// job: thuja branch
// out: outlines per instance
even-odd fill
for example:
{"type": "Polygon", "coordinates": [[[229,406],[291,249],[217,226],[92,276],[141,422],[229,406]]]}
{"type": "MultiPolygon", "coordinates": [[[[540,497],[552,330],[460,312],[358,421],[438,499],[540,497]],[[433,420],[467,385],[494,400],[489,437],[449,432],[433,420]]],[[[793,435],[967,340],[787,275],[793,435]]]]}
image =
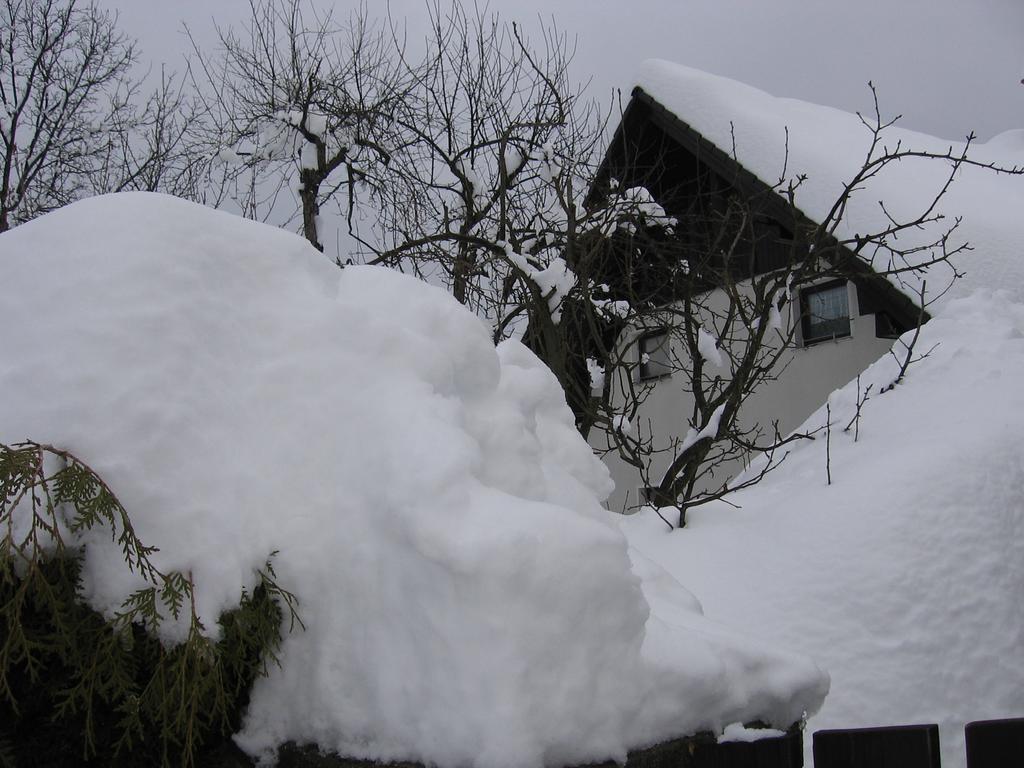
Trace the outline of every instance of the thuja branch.
{"type": "MultiPolygon", "coordinates": [[[[115,492],[90,466],[70,452],[51,445],[28,441],[10,446],[0,444],[0,625],[6,630],[0,637],[0,715],[14,724],[16,733],[52,732],[44,741],[54,764],[90,760],[105,764],[131,754],[128,764],[193,765],[205,745],[236,732],[252,681],[267,671],[267,660],[277,662],[283,614],[289,615],[289,629],[301,624],[296,597],[278,584],[270,559],[257,571],[254,591],[242,591],[238,608],[219,617],[221,640],[214,642],[198,617],[192,573],[160,570],[150,557],[158,550],[142,543],[115,492]],[[107,525],[129,568],[146,584],[128,597],[110,619],[83,605],[78,593],[82,552],[80,533],[107,525]],[[187,622],[182,642],[170,648],[155,635],[167,614],[187,622]]],[[[35,758],[40,744],[19,736],[13,744],[21,759],[35,758]]]]}

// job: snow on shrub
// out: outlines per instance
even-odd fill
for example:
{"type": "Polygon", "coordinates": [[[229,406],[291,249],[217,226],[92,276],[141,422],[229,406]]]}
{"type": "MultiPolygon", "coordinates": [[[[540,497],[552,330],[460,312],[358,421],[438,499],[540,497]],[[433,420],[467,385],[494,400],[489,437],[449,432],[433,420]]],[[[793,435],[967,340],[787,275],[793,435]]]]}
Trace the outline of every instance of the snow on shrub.
{"type": "MultiPolygon", "coordinates": [[[[494,350],[483,324],[439,290],[382,268],[338,268],[295,235],[160,195],[126,194],[86,200],[0,235],[0,442],[45,441],[86,461],[113,488],[157,569],[191,575],[198,619],[211,635],[244,590],[253,590],[271,552],[278,583],[297,597],[304,628],[286,635],[270,675],[257,681],[238,743],[251,754],[267,755],[288,739],[355,756],[481,766],[534,766],[624,757],[627,748],[754,719],[784,727],[820,705],[828,680],[811,661],[764,648],[702,618],[697,602],[650,564],[638,565],[648,600],[631,568],[626,542],[600,501],[609,489],[608,474],[576,432],[557,382],[530,352],[513,342],[494,350]]],[[[108,532],[81,530],[81,598],[110,618],[141,585],[108,532]]],[[[160,639],[170,646],[186,638],[190,624],[169,617],[159,625],[160,639]]]]}

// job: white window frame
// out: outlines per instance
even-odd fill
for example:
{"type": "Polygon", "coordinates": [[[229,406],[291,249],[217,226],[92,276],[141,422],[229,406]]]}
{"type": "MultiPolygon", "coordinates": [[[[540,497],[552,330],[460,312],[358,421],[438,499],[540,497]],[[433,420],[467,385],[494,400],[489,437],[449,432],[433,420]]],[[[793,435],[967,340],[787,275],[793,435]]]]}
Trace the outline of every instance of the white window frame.
{"type": "Polygon", "coordinates": [[[643,381],[654,381],[671,376],[674,368],[671,353],[671,339],[668,329],[661,328],[645,331],[639,335],[636,342],[638,355],[638,380],[643,381]],[[653,347],[648,347],[648,342],[656,339],[662,339],[661,343],[653,347]]]}
{"type": "Polygon", "coordinates": [[[810,347],[823,342],[852,337],[853,331],[853,303],[850,296],[850,285],[848,281],[840,279],[823,282],[805,287],[800,290],[797,305],[800,316],[800,329],[801,343],[803,347],[810,347]],[[833,291],[841,289],[846,307],[846,326],[844,332],[809,336],[810,324],[808,298],[815,294],[833,291]]]}

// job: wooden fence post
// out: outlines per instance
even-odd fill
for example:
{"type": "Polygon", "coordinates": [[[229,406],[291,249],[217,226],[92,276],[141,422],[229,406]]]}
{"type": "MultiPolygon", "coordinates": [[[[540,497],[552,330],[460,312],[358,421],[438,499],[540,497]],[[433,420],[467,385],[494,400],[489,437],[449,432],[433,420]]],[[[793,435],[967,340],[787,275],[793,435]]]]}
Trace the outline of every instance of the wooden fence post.
{"type": "Polygon", "coordinates": [[[1011,766],[1024,766],[1024,718],[1015,718],[972,722],[965,726],[967,768],[1007,768],[1011,766]]]}
{"type": "Polygon", "coordinates": [[[813,734],[813,751],[815,768],[940,768],[939,739],[938,725],[933,724],[818,731],[813,734]]]}

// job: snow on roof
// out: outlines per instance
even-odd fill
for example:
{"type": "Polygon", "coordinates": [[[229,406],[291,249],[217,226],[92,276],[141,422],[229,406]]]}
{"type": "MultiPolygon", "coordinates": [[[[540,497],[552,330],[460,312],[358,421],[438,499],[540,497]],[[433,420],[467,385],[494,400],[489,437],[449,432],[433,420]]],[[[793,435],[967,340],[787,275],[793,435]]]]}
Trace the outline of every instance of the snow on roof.
{"type": "MultiPolygon", "coordinates": [[[[599,501],[609,489],[608,473],[579,436],[554,376],[523,346],[511,341],[495,350],[483,324],[441,290],[380,267],[338,268],[295,235],[172,198],[138,193],[87,199],[0,235],[0,443],[37,439],[69,450],[93,466],[118,494],[158,567],[192,573],[200,619],[214,633],[218,614],[235,605],[271,552],[280,585],[296,593],[307,630],[287,634],[277,667],[257,682],[239,742],[250,753],[263,754],[289,739],[354,756],[465,766],[512,768],[624,759],[626,749],[685,734],[758,719],[784,727],[820,705],[828,679],[810,660],[766,647],[705,619],[693,598],[656,566],[639,560],[632,573],[625,540],[599,501]]],[[[108,615],[139,585],[107,534],[85,534],[82,596],[108,615]]],[[[177,640],[181,625],[169,620],[160,626],[166,642],[177,640]]]]}
{"type": "MultiPolygon", "coordinates": [[[[810,719],[806,731],[930,722],[940,724],[943,767],[964,768],[963,729],[966,721],[1024,716],[1024,610],[1024,455],[1019,447],[1024,421],[1024,306],[1004,293],[983,293],[947,302],[941,314],[922,328],[916,351],[932,353],[908,369],[907,378],[889,393],[879,393],[896,375],[899,364],[888,355],[829,398],[831,436],[797,443],[784,462],[757,485],[714,504],[689,510],[686,528],[669,534],[652,510],[622,520],[629,542],[698,593],[709,617],[768,634],[775,642],[811,652],[830,671],[833,687],[821,711],[810,719]],[[858,435],[849,425],[865,392],[858,435]]],[[[823,405],[798,432],[824,426],[828,412],[823,405]]]]}
{"type": "MultiPolygon", "coordinates": [[[[644,63],[634,83],[661,105],[728,154],[734,154],[742,166],[770,186],[806,173],[806,180],[797,191],[796,205],[813,220],[822,221],[845,187],[865,162],[873,135],[856,114],[792,99],[776,97],[748,85],[660,59],[644,63]]],[[[956,267],[967,274],[946,297],[963,296],[978,288],[1008,288],[1024,299],[1024,178],[964,165],[938,209],[947,219],[923,230],[903,232],[898,241],[900,248],[931,242],[960,215],[964,221],[952,241],[953,247],[967,241],[975,250],[956,256],[956,267]]],[[[842,238],[886,229],[888,221],[879,201],[898,219],[919,217],[942,187],[951,171],[949,163],[923,159],[906,159],[892,165],[853,194],[845,219],[836,234],[842,238]]],[[[983,143],[971,142],[969,158],[1006,167],[1024,166],[1024,130],[1012,130],[983,143]]],[[[964,145],[900,128],[898,124],[885,130],[883,144],[891,149],[900,141],[903,147],[937,153],[961,153],[964,145]]],[[[930,295],[948,282],[948,272],[929,278],[930,295]]],[[[915,300],[916,280],[901,286],[915,300]]],[[[880,95],[885,121],[884,89],[880,95]]]]}

